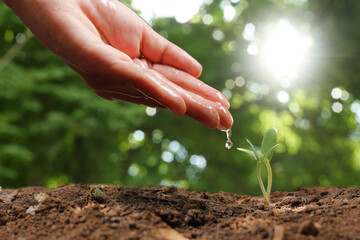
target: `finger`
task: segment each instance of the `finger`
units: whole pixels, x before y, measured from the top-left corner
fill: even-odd
[[[186,106],[186,115],[198,121],[205,126],[211,128],[217,128],[221,130],[225,130],[230,129],[233,123],[233,120],[231,115],[227,108],[225,108],[222,104],[218,102],[214,102],[203,97],[195,93],[186,90],[181,87],[170,81],[166,81],[163,83],[169,85],[182,96],[185,102]],[[160,73],[156,72],[154,73],[161,78],[167,79],[163,77]]]
[[[215,107],[217,110],[220,117],[220,122],[218,127],[217,128],[222,131],[225,130],[231,129],[231,128],[233,124],[233,119],[231,114],[224,106],[219,103],[217,103],[216,102]]]
[[[185,92],[184,90],[183,97],[186,104],[186,115],[201,123],[203,125],[209,128],[213,129],[218,127],[220,123],[220,117],[218,113],[216,108],[210,104],[209,104],[208,100],[204,99],[201,97],[190,92]]]
[[[216,109],[220,118],[220,123],[216,122],[212,124],[218,124],[217,128],[220,130],[226,130],[231,128],[233,121],[231,114],[228,110],[229,104],[225,97],[221,93],[214,89],[208,86],[201,81],[182,71],[180,71],[174,68],[158,64],[154,65],[159,67],[153,67],[149,61],[144,58],[140,59],[133,59],[134,63],[136,63],[146,69],[151,68],[154,70],[158,70],[160,69],[165,71],[156,71],[164,74],[158,76],[160,77],[164,76],[169,80],[176,79],[171,82],[181,86],[180,87],[205,98],[210,98],[206,105],[211,106],[215,106],[207,109],[202,107],[195,106],[199,108],[192,111],[188,106],[189,104],[193,104],[192,102],[187,100],[189,98],[194,99],[194,97],[186,96],[184,98],[187,105],[187,111],[186,115],[188,115],[193,118],[198,119],[201,115],[208,123],[209,119],[218,119],[212,112],[214,108]],[[198,98],[199,102],[203,102],[203,99]],[[200,119],[199,122],[204,122],[204,120]],[[187,79],[189,81],[184,81],[183,79]],[[209,115],[206,110],[210,111]],[[218,94],[221,97],[217,97]],[[205,125],[209,125],[207,122]],[[225,105],[226,107],[222,106]]]
[[[99,91],[95,91],[96,94],[102,98],[108,100],[112,101],[119,100],[133,103],[143,105],[150,107],[157,108],[165,108],[157,102],[151,99],[144,97],[134,97],[127,95],[126,95],[119,93],[111,93]]]
[[[141,52],[143,56],[149,60],[154,63],[159,63],[171,66],[189,73],[196,78],[200,76],[202,71],[202,66],[192,57],[182,49],[174,44],[170,42],[163,37],[159,34],[154,31],[150,26],[145,26],[143,34],[141,48]]]
[[[222,93],[215,89],[209,86],[185,72],[184,72],[172,67],[160,64],[153,64],[152,68],[177,85],[187,90],[195,93],[209,100],[221,103],[225,108],[229,109],[230,105],[227,99]]]
[[[132,80],[128,82],[134,88],[146,96],[156,101],[177,115],[180,116],[184,115],[186,111],[186,105],[182,96],[178,93],[174,87],[168,84],[168,80],[156,72],[150,69],[146,69],[136,64],[128,64],[127,62],[128,67],[124,66],[129,72],[128,74],[132,76]]]
[[[186,115],[191,117],[198,121],[204,125],[210,128],[217,128],[220,130],[226,130],[231,128],[233,123],[232,117],[229,111],[223,106],[219,103],[215,102],[205,99],[198,95],[191,92],[187,92],[185,89],[183,98],[184,98],[187,108]]]

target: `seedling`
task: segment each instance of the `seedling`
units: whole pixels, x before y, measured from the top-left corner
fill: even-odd
[[[96,188],[95,191],[95,196],[102,196],[103,194],[103,192],[98,188]]]
[[[103,193],[99,188],[95,188],[95,194],[93,195],[98,196],[102,196],[103,194]],[[91,187],[88,193],[89,198],[92,199],[93,193],[92,195],[92,191],[94,187]]]
[[[270,201],[270,197],[272,184],[272,172],[270,162],[273,155],[275,148],[280,144],[276,144],[277,141],[278,131],[276,128],[272,127],[266,133],[263,138],[261,147],[261,151],[257,151],[252,143],[247,138],[247,142],[249,143],[251,150],[246,149],[242,148],[237,148],[238,150],[246,153],[254,157],[257,162],[257,178],[263,195],[265,200],[266,205],[269,205]],[[263,162],[266,166],[268,178],[266,191],[263,183],[261,175],[261,166]]]

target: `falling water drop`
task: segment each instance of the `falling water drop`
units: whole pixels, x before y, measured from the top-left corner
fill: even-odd
[[[227,129],[229,130],[226,130],[227,142],[226,140],[225,147],[228,149],[232,149],[230,148],[234,145],[233,144],[231,140],[231,133],[232,135],[231,129]]]

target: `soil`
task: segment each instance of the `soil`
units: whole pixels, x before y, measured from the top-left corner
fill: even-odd
[[[352,188],[301,188],[293,192],[273,192],[272,197],[272,205],[265,206],[262,197],[253,197],[222,192],[217,193],[193,192],[170,187],[136,188],[113,186],[95,186],[102,191],[102,196],[95,196],[95,187],[90,197],[89,190],[92,186],[86,185],[66,185],[51,189],[35,187],[14,190],[10,189],[3,189],[0,193],[0,239],[15,239],[19,240],[44,239],[145,239],[154,240],[217,239],[272,239],[276,240],[289,239],[360,239],[360,189]]]

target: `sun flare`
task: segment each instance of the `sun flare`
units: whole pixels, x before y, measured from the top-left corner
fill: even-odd
[[[276,77],[288,78],[295,79],[301,66],[304,62],[305,57],[312,43],[312,38],[304,33],[298,31],[286,21],[282,20],[275,25],[271,32],[266,40],[266,43],[263,50],[263,56],[262,56],[266,66],[274,73]]]

